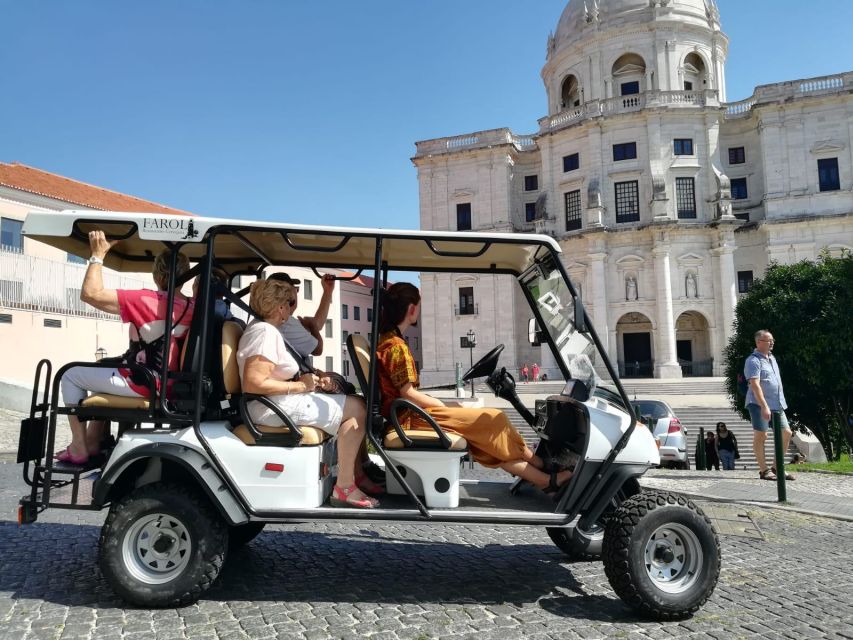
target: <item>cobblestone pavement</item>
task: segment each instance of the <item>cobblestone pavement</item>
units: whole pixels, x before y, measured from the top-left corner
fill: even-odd
[[[757,509],[749,514],[762,537],[722,535],[723,566],[717,591],[698,614],[686,622],[658,623],[639,620],[612,593],[600,563],[568,563],[540,528],[327,524],[270,527],[248,546],[232,555],[217,583],[198,604],[177,610],[145,610],[128,607],[115,597],[96,568],[97,538],[104,513],[49,510],[35,524],[20,528],[10,519],[23,488],[18,465],[0,463],[0,637],[28,639],[102,638],[106,639],[359,638],[570,638],[853,638],[853,578],[845,563],[853,554],[853,527],[851,523],[798,514]],[[708,505],[716,511],[742,509],[729,505]]]

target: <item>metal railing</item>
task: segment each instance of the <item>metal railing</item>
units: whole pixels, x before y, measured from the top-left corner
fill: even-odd
[[[456,316],[477,315],[479,312],[477,303],[474,304],[461,306],[458,305],[454,306],[454,312]]]
[[[632,361],[626,362],[622,361],[618,361],[619,376],[623,378],[648,378],[653,377],[654,369],[654,360],[646,361]]]
[[[678,361],[684,377],[713,377],[713,358],[710,359],[689,361],[680,359]]]

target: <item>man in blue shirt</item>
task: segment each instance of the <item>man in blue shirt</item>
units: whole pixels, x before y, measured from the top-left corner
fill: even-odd
[[[776,480],[776,469],[767,467],[765,455],[765,442],[774,416],[778,416],[782,430],[783,451],[787,452],[792,433],[784,411],[787,407],[778,365],[772,351],[775,341],[769,330],[762,329],[755,333],[755,350],[747,357],[744,367],[744,376],[749,382],[745,403],[750,414],[754,434],[753,441],[754,452],[760,468],[760,478],[770,480]],[[786,479],[795,480],[792,474],[786,474]]]

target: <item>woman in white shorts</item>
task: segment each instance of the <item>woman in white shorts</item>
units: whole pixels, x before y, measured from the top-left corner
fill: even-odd
[[[357,455],[365,434],[366,411],[364,401],[359,397],[316,392],[331,388],[331,380],[308,372],[298,377],[299,369],[297,362],[287,349],[278,329],[290,316],[296,300],[296,291],[290,283],[273,280],[259,280],[251,286],[250,307],[264,320],[254,322],[247,327],[239,343],[237,359],[244,393],[266,396],[299,426],[313,426],[337,437],[338,475],[330,502],[333,506],[371,508],[378,506],[378,501],[366,495],[363,491],[376,495],[382,492],[381,488],[370,481],[356,465]],[[281,423],[273,411],[259,402],[251,402],[248,407],[250,415],[256,424],[276,425]]]

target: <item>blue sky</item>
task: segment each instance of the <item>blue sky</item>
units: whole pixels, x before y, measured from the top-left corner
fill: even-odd
[[[4,91],[0,104],[0,162],[16,161],[204,215],[326,224],[414,228],[418,226],[417,174],[410,161],[417,140],[505,126],[519,133],[532,133],[547,109],[540,75],[548,33],[554,29],[567,0],[396,0],[254,1],[34,2],[0,0],[0,61]],[[724,29],[731,41],[727,68],[729,101],[749,97],[755,85],[853,70],[853,45],[848,32],[853,19],[852,0],[719,0]]]

